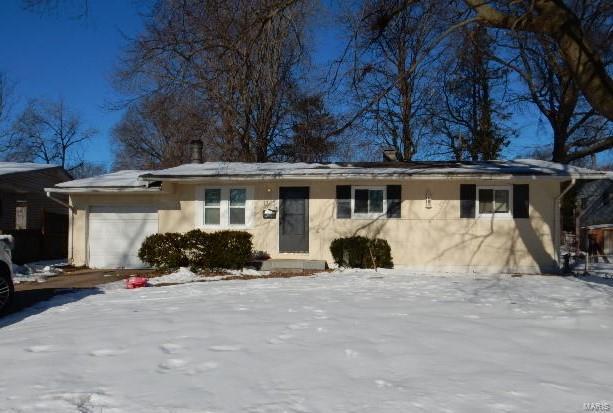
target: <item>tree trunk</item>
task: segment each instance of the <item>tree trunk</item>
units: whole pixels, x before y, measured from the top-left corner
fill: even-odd
[[[553,133],[553,143],[552,162],[567,163],[566,156],[566,144],[568,136],[566,128],[563,128],[554,126]]]
[[[594,110],[609,119],[613,121],[613,80],[609,77],[605,66],[583,33],[578,17],[560,1],[548,0],[534,0],[534,8],[538,15],[526,15],[518,16],[505,14],[492,7],[482,0],[465,0],[468,5],[475,10],[481,22],[489,26],[498,28],[547,34],[555,40],[567,65],[570,69],[573,78]]]

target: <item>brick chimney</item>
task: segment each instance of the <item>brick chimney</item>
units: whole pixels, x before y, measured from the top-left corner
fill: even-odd
[[[203,143],[201,139],[195,139],[190,142],[191,159],[191,163],[203,163]]]

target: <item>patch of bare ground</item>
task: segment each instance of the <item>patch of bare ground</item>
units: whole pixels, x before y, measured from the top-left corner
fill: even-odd
[[[281,278],[304,277],[309,277],[315,274],[325,272],[331,272],[331,270],[288,270],[286,271],[274,271],[264,275],[249,275],[245,274],[237,275],[228,275],[227,273],[219,272],[201,273],[200,275],[205,278],[193,281],[194,282],[212,282],[234,280],[249,280],[260,279]],[[178,283],[163,283],[159,284],[156,284],[155,287],[170,286],[180,284]],[[223,276],[223,279],[213,278]],[[212,279],[206,279],[206,277],[210,277]],[[146,278],[152,278],[150,275]]]

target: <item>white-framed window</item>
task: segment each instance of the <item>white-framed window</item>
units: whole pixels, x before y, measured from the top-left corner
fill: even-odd
[[[229,191],[229,225],[246,225],[246,216],[247,188],[230,188]]]
[[[27,224],[28,206],[27,201],[22,201],[18,200],[16,203],[15,216],[15,229],[18,230],[23,229],[27,229]]]
[[[352,218],[375,218],[385,216],[387,208],[386,187],[368,186],[352,186]]]
[[[219,226],[221,223],[221,188],[205,188],[204,193],[204,226]]]
[[[508,186],[477,186],[477,217],[512,217],[512,187]]]
[[[249,187],[236,187],[204,187],[199,189],[199,197],[201,204],[197,216],[197,225],[201,227],[214,229],[249,228],[253,225],[253,189]]]

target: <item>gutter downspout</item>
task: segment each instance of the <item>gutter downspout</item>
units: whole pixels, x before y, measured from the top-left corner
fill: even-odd
[[[70,247],[70,259],[73,263],[74,253],[74,225],[73,225],[76,208],[73,206],[57,198],[53,197],[51,192],[46,191],[46,194],[49,199],[65,207],[70,211],[69,220],[70,235],[69,239]]]
[[[560,271],[563,267],[560,261],[561,233],[561,226],[560,228],[561,221],[560,214],[561,202],[564,196],[575,186],[576,182],[576,178],[572,178],[569,185],[555,198],[554,205],[554,258]]]
[[[55,198],[53,197],[51,192],[46,192],[47,197],[52,200],[70,210],[72,211],[70,212],[74,212],[75,208],[67,203],[57,198]]]

